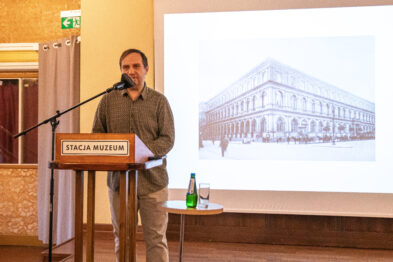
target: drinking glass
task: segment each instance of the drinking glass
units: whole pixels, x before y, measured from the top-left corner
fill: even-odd
[[[209,203],[210,189],[210,184],[208,183],[200,183],[199,186],[199,201],[198,206],[201,208],[207,208]]]

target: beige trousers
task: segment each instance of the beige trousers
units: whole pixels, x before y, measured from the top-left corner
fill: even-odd
[[[168,262],[169,260],[168,248],[167,244],[166,233],[168,218],[167,212],[163,211],[159,208],[157,203],[168,200],[168,189],[166,186],[165,188],[156,192],[144,196],[138,197],[138,209],[140,213],[145,243],[146,245],[146,262],[160,262],[158,261]],[[113,229],[115,240],[115,245],[116,261],[119,262],[119,245],[120,203],[119,192],[116,192],[108,188],[112,221]]]

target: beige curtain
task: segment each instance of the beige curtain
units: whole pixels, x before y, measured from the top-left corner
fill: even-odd
[[[77,35],[73,37],[45,43],[39,44],[39,105],[38,120],[42,121],[56,114],[56,110],[63,111],[76,104],[79,103],[80,77],[80,45]],[[74,237],[74,201],[75,179],[71,171],[55,171],[55,177],[53,215],[53,243],[58,245],[73,237]],[[51,126],[49,123],[39,127],[38,134],[38,232],[39,239],[45,243],[49,243],[49,217],[50,195],[50,169],[48,169],[48,163],[51,159]],[[60,123],[56,130],[57,133],[79,133],[79,110],[74,110],[63,115],[59,118]]]

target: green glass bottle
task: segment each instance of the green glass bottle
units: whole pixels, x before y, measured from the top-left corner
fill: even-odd
[[[191,173],[191,176],[187,193],[186,198],[186,203],[187,207],[193,208],[196,207],[198,198],[196,182],[195,177],[195,173]]]

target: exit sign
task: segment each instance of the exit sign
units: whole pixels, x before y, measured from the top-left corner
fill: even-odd
[[[61,28],[63,29],[67,29],[80,28],[81,22],[81,11],[79,10],[71,10],[69,11],[61,11]]]

